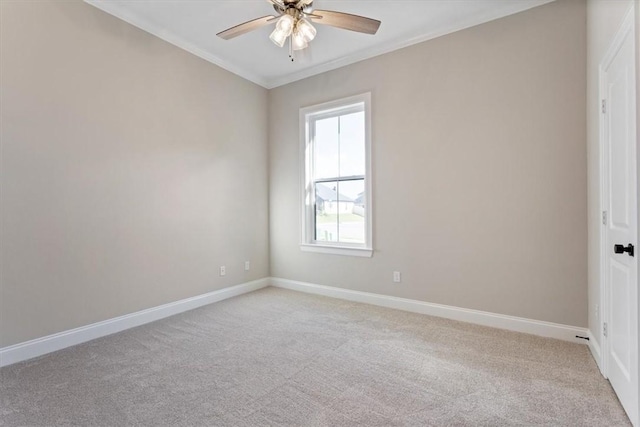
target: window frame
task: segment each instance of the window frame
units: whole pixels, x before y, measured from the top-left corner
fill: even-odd
[[[299,112],[300,143],[301,211],[301,233],[300,250],[305,251],[365,257],[371,257],[373,253],[372,173],[371,166],[371,92],[361,94],[301,108]],[[365,219],[365,244],[352,243],[319,241],[315,240],[315,198],[313,174],[313,143],[310,139],[311,127],[310,122],[342,115],[361,110],[358,104],[362,104],[365,120],[365,164],[364,183],[365,195],[364,199]],[[343,177],[347,180],[354,177]],[[322,178],[315,181],[323,181]]]

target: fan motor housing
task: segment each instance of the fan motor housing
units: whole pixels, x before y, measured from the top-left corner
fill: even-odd
[[[299,8],[300,0],[282,0],[282,4],[286,7],[283,9],[282,7],[275,4],[273,6],[275,10],[279,13],[284,13],[291,10],[308,11],[312,10],[313,1],[302,3],[302,7]]]

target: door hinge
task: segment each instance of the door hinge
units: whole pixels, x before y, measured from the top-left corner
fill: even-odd
[[[607,324],[605,321],[603,324],[603,335],[604,337],[608,337],[608,331]]]
[[[602,223],[603,225],[607,225],[607,211],[602,211]]]
[[[603,114],[607,113],[606,112],[606,101],[604,98],[601,102],[602,115]]]

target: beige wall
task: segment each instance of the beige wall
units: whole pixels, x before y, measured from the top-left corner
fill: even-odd
[[[79,1],[14,2],[2,0],[0,4],[1,34],[1,222],[0,347],[166,303],[268,275],[267,91]],[[227,277],[218,277],[218,266],[226,264]],[[252,270],[245,275],[243,261],[252,261]]]
[[[580,326],[587,324],[585,91],[586,15],[583,1],[563,0],[269,91],[258,87],[81,2],[0,2],[1,163],[0,174],[0,348],[5,346],[269,275],[300,280]],[[299,251],[298,108],[368,90],[373,94],[375,253],[371,260]],[[403,284],[391,284],[391,271],[403,272]],[[245,275],[241,267],[245,258],[252,261],[252,270]],[[219,278],[217,268],[226,264],[227,277]]]
[[[601,214],[599,166],[600,162],[599,147],[599,125],[600,111],[599,88],[599,64],[631,5],[633,0],[589,0],[587,8],[587,46],[588,56],[587,75],[588,79],[587,100],[588,179],[588,228],[589,239],[588,243],[589,253],[588,271],[589,319],[588,326],[595,339],[599,339],[601,332],[600,279],[600,262],[599,255]]]
[[[502,19],[413,46],[272,90],[269,99],[270,127],[270,158],[271,272],[272,276],[494,312],[584,327],[587,323],[586,21],[585,1],[562,0]],[[298,108],[367,91],[371,91],[373,120],[374,256],[370,259],[303,252],[299,249],[299,215]],[[392,284],[392,270],[403,272],[403,284]]]

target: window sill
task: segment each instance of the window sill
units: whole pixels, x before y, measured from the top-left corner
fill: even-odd
[[[369,248],[348,247],[340,246],[323,245],[315,244],[301,244],[300,247],[301,250],[307,252],[313,252],[340,255],[363,257],[372,257],[373,253],[373,249]]]

